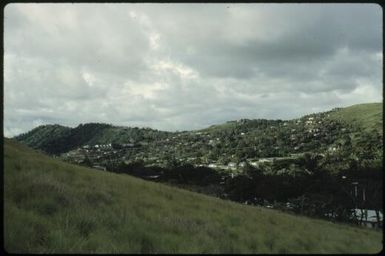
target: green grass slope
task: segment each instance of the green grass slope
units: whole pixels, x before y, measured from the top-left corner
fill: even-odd
[[[344,108],[338,110],[331,113],[330,116],[331,119],[342,121],[353,125],[358,126],[367,131],[378,130],[381,134],[383,130],[383,103],[368,103],[366,104],[359,104]]]
[[[272,210],[242,205],[134,178],[126,175],[110,173],[71,165],[46,156],[34,151],[11,140],[5,139],[4,148],[4,245],[7,252],[60,253],[225,253],[373,253],[382,250],[382,234],[377,231],[351,226],[334,224],[324,221],[294,216]]]

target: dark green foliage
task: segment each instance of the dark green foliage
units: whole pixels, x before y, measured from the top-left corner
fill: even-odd
[[[381,210],[383,206],[382,199],[382,164],[376,161],[368,162],[364,165],[357,165],[357,169],[353,170],[348,167],[336,175],[330,170],[327,169],[328,166],[323,158],[313,154],[306,154],[296,162],[299,166],[307,171],[295,176],[288,173],[279,175],[266,172],[266,170],[246,165],[244,173],[237,176],[233,179],[228,179],[224,187],[224,191],[229,199],[241,202],[246,202],[250,204],[264,205],[268,202],[273,203],[274,201],[275,206],[284,210],[288,210],[287,207],[280,207],[290,201],[292,206],[291,210],[300,214],[321,218],[329,218],[333,220],[355,223],[357,220],[353,218],[352,211],[355,208]],[[358,182],[358,196],[353,196],[353,182]]]
[[[132,141],[149,141],[166,136],[169,132],[163,132],[146,128],[132,128],[116,127],[108,124],[96,123],[89,123],[85,124],[81,124],[75,128],[70,128],[57,125],[50,125],[40,126],[27,133],[15,137],[15,139],[24,143],[32,147],[43,151],[50,154],[60,154],[84,145],[91,145],[113,143],[114,148],[120,147],[120,144],[129,143]]]
[[[159,176],[159,181],[167,181],[174,182],[178,184],[192,184],[196,185],[205,186],[219,183],[221,177],[219,173],[211,168],[203,167],[195,167],[191,165],[170,166],[164,168],[156,166],[144,166],[143,161],[137,161],[127,164],[121,161],[118,165],[112,166],[107,166],[109,171],[119,173],[123,173],[143,178],[147,178],[155,176]]]

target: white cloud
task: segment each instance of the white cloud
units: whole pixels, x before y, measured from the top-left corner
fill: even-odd
[[[173,62],[169,60],[160,60],[153,64],[152,67],[156,73],[156,74],[160,75],[164,75],[164,73],[169,72],[171,72],[177,75],[182,79],[191,79],[198,78],[198,73],[191,68],[188,67],[184,65]]]
[[[87,122],[105,122],[119,125],[144,126],[166,130],[184,130],[202,128],[212,124],[240,118],[293,118],[307,113],[360,103],[382,101],[382,10],[375,5],[343,4],[339,5],[319,4],[33,4],[10,4],[5,7],[4,34],[4,128],[5,136],[11,136],[28,130],[42,123],[57,123],[73,126]]]

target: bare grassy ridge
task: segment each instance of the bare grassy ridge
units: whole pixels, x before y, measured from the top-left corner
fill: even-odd
[[[138,179],[122,174],[115,174],[76,166],[61,162],[33,151],[11,140],[5,139],[4,152],[4,180],[5,184],[4,205],[4,237],[5,249],[9,252],[60,253],[251,253],[376,253],[382,249],[382,234],[377,231],[344,225],[334,224],[324,221],[291,215],[272,210],[238,204]]]
[[[352,124],[360,127],[367,131],[378,130],[381,134],[383,131],[383,103],[367,103],[365,104],[359,104],[344,108],[341,109],[335,112],[331,113],[330,118]]]

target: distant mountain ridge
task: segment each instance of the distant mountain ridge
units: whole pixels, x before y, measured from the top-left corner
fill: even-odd
[[[167,132],[148,128],[126,127],[114,126],[109,124],[95,123],[81,124],[75,128],[71,128],[55,124],[39,126],[28,132],[15,137],[15,139],[33,148],[38,149],[50,154],[60,154],[85,145],[116,143],[130,143],[134,142],[153,143],[170,139],[176,136],[181,136],[189,141],[194,141],[197,134],[206,133],[214,137],[219,141],[223,138],[230,138],[228,145],[232,146],[231,141],[241,138],[246,141],[247,146],[277,143],[276,147],[294,148],[308,150],[319,147],[319,143],[306,147],[308,142],[317,139],[325,145],[330,145],[333,141],[330,136],[335,136],[335,130],[348,130],[352,133],[361,130],[368,132],[376,132],[382,137],[382,103],[357,104],[344,108],[340,108],[325,112],[307,115],[297,119],[290,120],[242,119],[235,121],[230,121],[220,125],[213,125],[205,129],[181,132]],[[282,141],[268,141],[267,137],[282,137]],[[304,141],[299,139],[304,133],[309,138]],[[325,128],[327,132],[318,132]],[[247,144],[249,140],[251,144]]]

